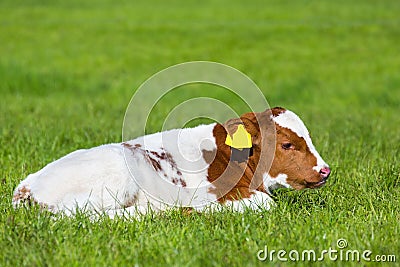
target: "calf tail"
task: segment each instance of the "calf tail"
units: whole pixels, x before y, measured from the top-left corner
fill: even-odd
[[[32,200],[33,200],[32,196],[31,191],[28,185],[20,185],[15,189],[12,201],[14,208],[18,207],[20,204],[27,203],[31,204]]]

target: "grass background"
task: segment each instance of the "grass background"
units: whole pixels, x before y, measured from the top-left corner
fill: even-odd
[[[4,1],[0,1],[0,167],[0,225],[0,266],[38,266],[139,265],[212,266],[269,265],[256,259],[256,253],[266,245],[271,249],[321,250],[335,247],[337,238],[346,238],[349,249],[371,250],[374,254],[395,254],[400,262],[400,198],[399,158],[400,108],[400,1],[254,1],[247,3],[236,1],[156,1],[152,2],[110,1]],[[147,216],[140,220],[110,220],[106,218],[94,223],[82,215],[55,220],[53,215],[35,210],[11,209],[12,191],[21,179],[52,161],[78,148],[88,147],[121,140],[122,115],[136,87],[156,72],[171,65],[191,60],[210,60],[230,65],[246,73],[263,91],[271,106],[283,106],[299,113],[312,133],[317,149],[334,170],[328,185],[320,190],[295,192],[281,191],[277,193],[277,208],[269,212],[236,214],[228,211],[213,215],[201,214],[186,216],[179,211]],[[181,90],[176,99],[191,98],[190,91]],[[172,102],[163,101],[159,114],[169,110]],[[345,265],[345,262],[332,262],[325,260],[324,265]],[[149,126],[155,130],[162,119]],[[203,90],[203,94],[212,94],[213,90]],[[224,94],[217,94],[218,98],[224,100]]]

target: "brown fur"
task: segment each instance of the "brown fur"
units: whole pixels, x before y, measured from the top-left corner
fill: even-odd
[[[216,195],[220,202],[242,198],[249,198],[253,190],[265,191],[262,184],[262,174],[270,167],[272,160],[273,150],[271,151],[272,146],[268,146],[267,143],[274,144],[273,133],[275,131],[274,124],[270,119],[271,114],[279,112],[281,110],[267,111],[260,113],[247,113],[239,118],[229,120],[223,125],[218,123],[214,129],[213,134],[216,140],[217,149],[215,158],[211,163],[208,172],[208,180],[213,184],[214,188],[210,191]],[[231,161],[231,148],[225,144],[225,140],[228,133],[232,134],[236,131],[239,124],[243,124],[247,131],[251,136],[253,145],[252,150],[252,155],[244,162]],[[209,162],[209,155],[203,152],[206,162]],[[261,150],[264,143],[268,149]],[[262,125],[261,130],[259,125]]]
[[[277,142],[273,164],[269,172],[272,177],[276,177],[279,173],[284,173],[288,176],[286,181],[295,189],[302,189],[306,187],[312,187],[313,185],[321,180],[320,174],[311,168],[309,166],[316,166],[317,160],[315,156],[310,151],[304,139],[300,137],[289,129],[276,125]],[[286,150],[282,148],[282,143],[289,142],[293,145],[293,148]],[[306,177],[305,179],[301,179],[302,177]]]

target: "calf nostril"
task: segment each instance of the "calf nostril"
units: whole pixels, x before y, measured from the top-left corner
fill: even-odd
[[[331,171],[329,167],[323,167],[322,169],[321,167],[320,173],[323,178],[328,178],[330,174]]]

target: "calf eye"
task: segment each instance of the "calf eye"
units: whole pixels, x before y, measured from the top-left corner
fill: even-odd
[[[289,143],[284,143],[282,144],[282,148],[286,150],[292,149],[295,147],[291,144],[293,143],[291,143],[287,142]]]

